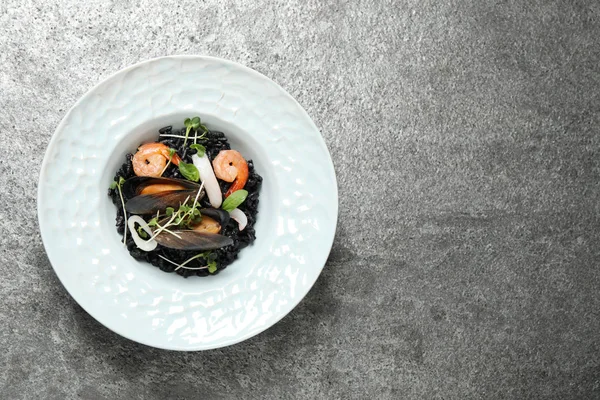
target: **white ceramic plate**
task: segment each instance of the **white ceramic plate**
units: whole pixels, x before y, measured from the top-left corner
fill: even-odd
[[[108,328],[132,340],[155,347],[178,350],[201,350],[231,345],[253,336],[274,324],[294,308],[311,288],[324,266],[334,238],[338,207],[336,179],[331,159],[321,135],[303,108],[279,86],[264,76],[239,64],[216,58],[196,56],[174,56],[150,60],[121,70],[86,93],[65,116],[53,136],[44,158],[39,181],[38,212],[42,238],[51,263],[62,283],[77,302],[90,314]],[[257,172],[263,176],[255,243],[241,252],[238,260],[216,276],[183,278],[132,258],[122,244],[114,227],[115,209],[106,192],[126,153],[131,152],[142,142],[156,140],[158,128],[168,125],[182,127],[184,118],[199,115],[209,128],[225,131],[232,147],[254,161]]]

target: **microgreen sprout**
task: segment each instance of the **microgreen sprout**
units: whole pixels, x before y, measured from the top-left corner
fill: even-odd
[[[158,135],[162,138],[176,138],[185,139],[186,137],[185,135],[171,134],[160,134]],[[200,135],[197,134],[193,136],[188,136],[188,139],[201,140],[206,138],[206,133],[209,131],[205,131],[207,132],[204,132]],[[205,125],[201,125],[201,127],[203,126]]]
[[[181,269],[181,268],[191,270],[197,270],[208,269],[208,272],[212,274],[217,270],[216,259],[216,254],[212,253],[211,251],[207,251],[196,255],[192,257],[180,264],[176,263],[161,255],[159,257],[168,262],[178,267],[174,271]],[[201,257],[207,259],[207,265],[200,267],[186,267],[186,265],[192,261]]]
[[[212,260],[207,263],[208,268],[208,272],[212,274],[212,273],[216,272],[217,268],[216,260]]]
[[[194,117],[191,119],[189,118],[185,119],[184,124],[186,128],[185,138],[184,142],[184,146],[186,145],[189,135],[190,132],[193,128],[195,132],[196,133],[201,124],[201,121],[199,117]]]
[[[204,187],[204,183],[203,181],[198,191],[194,200],[194,202],[192,208],[196,208],[199,196],[202,191]]]
[[[162,176],[171,163],[172,161],[172,159],[176,152],[176,150],[172,148],[169,148],[169,158],[167,163],[161,172],[159,176]]]
[[[198,157],[202,157],[205,154],[206,148],[202,145],[194,143],[195,144],[190,145],[190,148],[196,150],[197,152]]]
[[[198,118],[198,127],[195,128],[194,145],[198,144],[196,143],[197,139],[204,139],[206,136],[206,134],[208,131],[207,127],[205,125],[201,124],[201,121],[199,117],[195,117]],[[197,134],[198,133],[198,129],[199,127],[202,131],[202,134],[199,138]],[[201,156],[205,153],[204,152],[203,150],[201,155],[200,153],[199,156]]]
[[[206,134],[208,131],[207,127],[201,123],[201,118],[197,116],[192,118],[186,118],[184,122],[186,129],[185,136],[169,134],[162,134],[159,136],[166,137],[182,138],[186,140],[184,140],[184,146],[186,145],[188,140],[190,137],[190,132],[194,129],[194,144],[196,144],[197,140],[204,139]],[[199,128],[203,133],[198,137],[198,132]]]
[[[137,228],[138,235],[142,238],[145,239],[149,238],[147,233],[143,228],[141,225]]]
[[[152,219],[148,222],[148,226],[152,227],[153,226],[159,227],[154,231],[153,230],[153,234],[150,240],[154,239],[163,231],[170,226],[174,225],[172,221],[176,218],[177,214],[173,214],[169,220],[164,224],[166,225],[161,226],[158,221],[158,216]],[[171,233],[180,238],[180,236],[170,231],[166,232]],[[189,195],[186,199],[186,203],[188,201],[189,197]]]
[[[157,215],[147,222],[147,227],[156,227],[151,238],[149,240],[154,239],[163,231],[180,238],[182,237],[175,231],[170,230],[171,227],[183,227],[188,228],[200,222],[201,218],[200,205],[198,202],[199,197],[204,187],[204,183],[202,183],[195,197],[191,207],[187,204],[191,196],[187,196],[184,202],[179,207],[177,211],[172,207],[167,207],[165,210],[165,216],[170,218],[162,224],[158,221],[161,217],[160,212],[157,212]]]
[[[125,182],[125,179],[122,177],[120,175],[118,181],[113,181],[110,185],[110,189],[115,189],[115,187],[118,191],[122,206],[124,219],[125,223],[124,229],[123,244],[126,245],[127,233],[127,213],[126,211],[124,199],[122,193],[122,186]]]

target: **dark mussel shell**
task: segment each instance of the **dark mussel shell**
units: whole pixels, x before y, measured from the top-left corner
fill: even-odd
[[[183,186],[187,190],[196,190],[200,188],[200,185],[191,181],[180,179],[156,177],[137,176],[128,179],[123,183],[122,192],[125,200],[128,200],[139,195],[144,188],[156,184],[171,184]]]
[[[201,186],[195,182],[179,179],[155,177],[134,177],[125,181],[122,189],[124,197],[126,201],[125,207],[128,212],[135,214],[152,214],[170,207],[178,208],[189,196],[192,202]],[[186,189],[180,190],[170,190],[158,193],[140,195],[143,189],[147,187],[156,184],[180,185]],[[204,195],[204,190],[199,197],[201,199]]]
[[[126,202],[125,207],[128,212],[134,214],[153,214],[158,211],[162,211],[168,207],[172,207],[176,208],[185,202],[188,197],[193,201],[197,193],[197,189],[195,190],[181,190],[169,191],[153,194],[135,196]],[[200,199],[203,195],[203,194],[200,195]]]
[[[155,240],[162,246],[178,250],[186,250],[205,251],[218,249],[233,244],[233,240],[229,237],[218,234],[207,233],[190,230],[176,230],[175,233],[181,237],[179,238],[168,232],[163,232],[156,236]]]
[[[229,212],[226,211],[221,209],[210,208],[200,209],[201,214],[209,217],[219,222],[220,226],[224,228],[230,220],[230,216]]]

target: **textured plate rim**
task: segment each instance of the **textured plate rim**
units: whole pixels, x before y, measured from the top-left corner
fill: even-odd
[[[51,247],[48,240],[44,234],[44,225],[41,208],[43,203],[42,186],[41,182],[48,168],[50,149],[55,146],[63,129],[71,114],[98,89],[104,84],[119,76],[144,65],[166,59],[205,59],[233,66],[259,78],[275,83],[281,93],[294,103],[299,111],[306,119],[314,130],[319,133],[317,140],[322,149],[328,156],[326,160],[330,167],[331,177],[335,183],[331,189],[334,196],[335,208],[332,212],[332,221],[333,227],[332,234],[325,246],[329,254],[334,242],[337,226],[339,203],[337,179],[333,162],[331,156],[321,133],[308,113],[298,102],[295,98],[276,82],[259,72],[242,64],[218,57],[202,55],[168,55],[149,59],[130,65],[115,72],[98,82],[85,92],[70,108],[54,131],[47,146],[41,166],[38,180],[37,203],[38,222],[40,226],[40,234],[43,245],[51,265],[60,282],[77,304],[98,322],[113,332],[130,340],[147,346],[166,350],[185,351],[199,351],[216,349],[233,345],[242,342],[267,330],[289,314],[305,297],[311,290],[326,264],[327,257],[319,263],[318,273],[313,278],[305,287],[305,291],[296,300],[286,312],[282,312],[267,325],[262,326],[260,330],[251,330],[244,334],[224,341],[217,345],[208,346],[201,342],[197,347],[191,346],[184,348],[176,346],[161,345],[144,341],[138,337],[134,337],[126,331],[105,321],[101,321],[78,300],[69,289],[63,279],[54,266],[51,259]]]

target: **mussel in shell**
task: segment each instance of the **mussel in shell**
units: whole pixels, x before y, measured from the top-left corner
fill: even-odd
[[[220,223],[214,219],[210,217],[203,215],[199,222],[193,225],[189,225],[191,229],[198,232],[215,233],[215,234],[220,233],[221,229]]]
[[[148,189],[152,186],[158,185],[158,187],[163,187],[167,189],[164,191],[177,190],[191,190],[200,188],[200,184],[187,180],[171,178],[155,177],[137,176],[127,179],[124,183],[122,189],[123,195],[126,200],[142,194],[149,194]]]
[[[230,219],[229,214],[226,210],[209,208],[207,209],[201,209],[200,211],[202,215],[200,222],[190,227],[194,231],[210,233],[220,233],[221,229],[228,223]]]
[[[168,207],[178,207],[188,199],[195,199],[201,185],[190,181],[179,179],[155,177],[140,177],[129,178],[123,185],[123,195],[126,200],[125,208],[129,212],[135,214],[151,214],[165,209]],[[204,189],[200,194],[199,199],[204,196]]]
[[[201,215],[209,217],[217,221],[222,227],[226,226],[230,219],[230,214],[226,211],[221,209],[209,208],[200,209]]]
[[[217,234],[221,232],[222,227],[226,226],[230,219],[229,214],[227,211],[219,209],[206,208],[200,210],[202,217],[199,222],[189,227],[192,230],[198,232],[212,233]],[[170,217],[166,217],[159,221],[160,226],[168,223]]]

